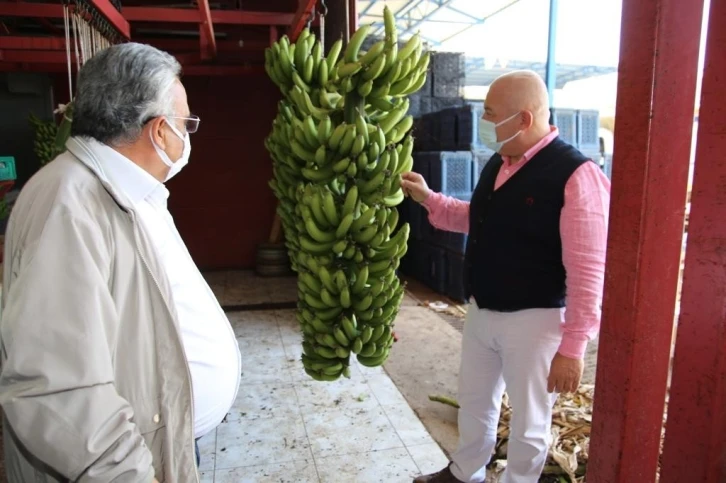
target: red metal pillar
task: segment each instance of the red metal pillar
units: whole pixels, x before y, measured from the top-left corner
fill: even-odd
[[[358,22],[359,20],[358,15],[357,0],[348,0],[349,29],[350,36],[358,29]]]
[[[661,476],[661,483],[685,482],[718,483],[726,482],[726,158],[726,138],[723,127],[726,110],[724,83],[726,76],[726,4],[721,1],[711,1],[699,121],[695,171],[693,183],[680,319],[677,334]]]
[[[665,395],[672,336],[677,279],[679,270],[695,92],[699,39],[703,0],[623,0],[612,191],[602,329],[600,336],[593,423],[587,483],[654,483],[659,453]]]

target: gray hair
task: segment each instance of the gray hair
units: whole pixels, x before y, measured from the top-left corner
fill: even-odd
[[[144,124],[154,117],[174,115],[171,88],[181,72],[181,66],[174,57],[153,47],[137,43],[126,43],[112,46],[96,54],[80,70],[77,85],[77,94],[74,100],[72,136],[87,136],[109,145],[116,145],[134,142],[141,134]]]

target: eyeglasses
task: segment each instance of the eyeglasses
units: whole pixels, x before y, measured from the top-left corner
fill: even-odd
[[[186,131],[190,134],[197,132],[199,126],[200,120],[199,116],[193,115],[188,116],[190,117],[168,116],[167,117],[174,119],[181,119],[185,121],[185,127]]]

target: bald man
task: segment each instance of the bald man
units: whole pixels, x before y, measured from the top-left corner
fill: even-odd
[[[430,222],[439,229],[469,234],[465,259],[465,286],[470,303],[464,328],[458,393],[460,442],[449,466],[435,474],[418,477],[413,483],[483,482],[496,441],[502,396],[506,386],[513,410],[507,453],[508,461],[501,483],[537,483],[546,459],[549,445],[552,409],[558,393],[573,392],[578,388],[584,367],[583,359],[588,341],[598,334],[604,269],[610,181],[592,161],[558,137],[558,129],[549,125],[548,95],[542,79],[535,72],[519,71],[500,77],[489,87],[479,134],[482,142],[496,152],[484,168],[470,203],[431,192],[421,174],[405,173],[402,185],[407,194],[428,209]]]

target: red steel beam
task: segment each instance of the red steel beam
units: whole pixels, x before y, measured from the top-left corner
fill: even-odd
[[[153,22],[176,23],[199,23],[199,11],[192,9],[153,7],[123,7],[123,16],[130,22]],[[218,10],[210,10],[211,21],[215,24],[224,25],[289,25],[293,18],[293,13],[281,13],[246,11]]]
[[[260,65],[187,65],[182,67],[184,76],[232,76],[237,77],[261,75],[265,75],[264,68]],[[0,72],[31,72],[54,73],[65,73],[67,69],[66,65],[61,63],[34,63],[12,62],[3,62],[0,56]]]
[[[126,39],[130,39],[131,36],[129,23],[115,7],[107,0],[89,0],[90,2],[103,17],[110,22],[113,27]]]
[[[35,37],[13,36],[0,36],[0,49],[21,50],[65,50],[65,38],[59,37]]]
[[[61,37],[35,37],[13,36],[0,36],[0,49],[17,50],[60,50],[65,51],[65,39]],[[134,41],[150,44],[159,49],[171,52],[186,52],[197,50],[199,46],[199,41],[188,39],[170,39],[140,38],[136,37]],[[261,40],[223,40],[216,43],[218,52],[251,52],[262,51],[270,44]]]
[[[0,2],[0,16],[15,17],[42,18],[63,18],[63,7],[60,2],[56,4],[44,3],[32,3],[20,2],[16,3]]]
[[[680,316],[677,333],[660,482],[666,483],[687,482],[718,483],[726,482],[726,249],[726,163],[723,154],[726,149],[726,138],[723,131],[723,114],[726,110],[726,99],[723,92],[723,80],[726,76],[726,3],[711,1],[704,67],[694,174]]]
[[[38,18],[63,18],[63,6],[60,4],[19,2],[15,3],[2,2],[0,5],[0,16]],[[130,27],[128,23],[114,7],[106,0],[91,0],[91,2],[97,9],[114,27],[124,38],[130,39]]]
[[[289,24],[288,36],[293,43],[302,31],[310,18],[317,0],[298,0],[298,8],[293,18]]]
[[[612,188],[603,313],[596,378],[597,392],[595,399],[587,483],[650,483],[655,481],[659,454],[681,250],[693,119],[700,29],[703,0],[629,0],[623,2]]]
[[[65,51],[18,50],[0,50],[0,61],[15,63],[31,63],[54,64],[63,64],[67,67],[67,59]],[[76,57],[71,52],[72,58]]]
[[[208,0],[198,0],[199,13],[201,18],[200,21],[200,44],[201,56],[203,60],[208,60],[214,58],[217,52],[216,42],[209,4]]]

